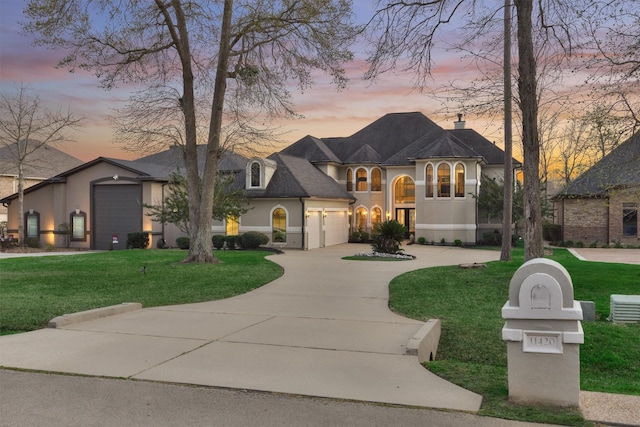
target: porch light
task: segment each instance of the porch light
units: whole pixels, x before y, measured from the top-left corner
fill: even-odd
[[[329,214],[327,212],[323,210],[323,215],[322,213],[323,217],[325,217]]]
[[[305,213],[305,216],[308,217],[310,216],[310,211],[307,209]]]
[[[78,208],[75,209],[75,214],[78,215],[80,214],[80,209]]]
[[[386,212],[386,217],[388,221],[391,217],[391,213],[390,212]]]

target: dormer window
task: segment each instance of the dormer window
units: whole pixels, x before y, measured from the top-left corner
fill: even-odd
[[[250,176],[251,183],[251,187],[260,187],[261,185],[261,167],[260,163],[256,162],[252,162],[250,170],[251,178]]]

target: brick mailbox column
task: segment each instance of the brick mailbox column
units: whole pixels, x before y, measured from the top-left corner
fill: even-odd
[[[527,262],[518,269],[510,281],[509,298],[502,310],[502,316],[506,321],[502,331],[502,340],[507,341],[509,399],[518,403],[536,403],[560,406],[579,406],[580,378],[579,346],[584,342],[584,335],[581,323],[583,316],[580,303],[574,300],[573,286],[570,276],[563,266],[552,260],[537,258]]]

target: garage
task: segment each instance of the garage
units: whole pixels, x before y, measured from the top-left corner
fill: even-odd
[[[348,238],[348,232],[346,215],[346,211],[326,211],[327,215],[325,218],[325,246],[329,246],[347,242]]]
[[[93,206],[92,211],[93,215],[92,228],[92,249],[102,250],[117,249],[126,249],[127,233],[142,232],[142,207],[140,201],[142,197],[142,185],[135,183],[131,184],[101,185],[93,185]]]
[[[307,249],[313,249],[321,247],[321,212],[317,211],[310,211],[307,220]]]

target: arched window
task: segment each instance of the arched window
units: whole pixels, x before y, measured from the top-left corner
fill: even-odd
[[[71,213],[70,218],[71,216],[71,234],[70,239],[73,241],[86,241],[86,213],[78,210]]]
[[[282,208],[277,208],[273,211],[272,218],[272,241],[275,242],[282,243],[286,242],[286,211]]]
[[[347,191],[351,192],[352,190],[353,192],[353,172],[351,168],[347,169]]]
[[[438,166],[437,187],[438,197],[451,197],[450,186],[450,165],[442,163]]]
[[[367,191],[367,171],[363,168],[359,168],[356,172],[356,191]]]
[[[225,235],[230,236],[235,236],[239,235],[239,218],[234,215],[230,215],[226,217]]]
[[[464,164],[458,163],[455,168],[455,197],[464,197],[465,181],[465,173]]]
[[[411,178],[407,176],[403,176],[396,181],[395,188],[395,203],[400,204],[415,203],[415,183]]]
[[[371,220],[372,226],[378,223],[382,223],[382,213],[380,208],[378,207],[374,207],[371,211]]]
[[[429,164],[426,166],[425,173],[425,197],[433,197],[433,165]]]
[[[256,162],[255,162],[251,164],[251,187],[260,187],[261,181],[261,167],[260,163]]]
[[[381,185],[381,170],[377,168],[373,168],[371,172],[371,191],[376,191],[378,192],[382,190]]]
[[[359,207],[356,211],[356,230],[361,231],[359,232],[366,231],[367,227],[367,211],[364,207]]]

